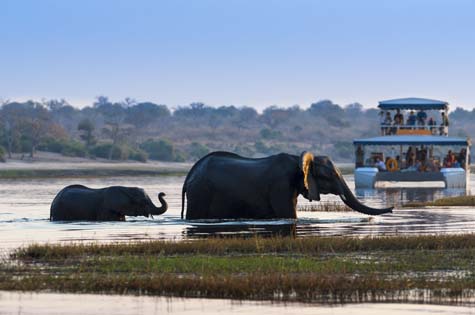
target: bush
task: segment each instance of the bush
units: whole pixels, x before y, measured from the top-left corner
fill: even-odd
[[[189,149],[190,155],[190,157],[195,160],[198,160],[210,152],[210,151],[207,146],[203,145],[203,144],[195,142],[192,142]]]
[[[262,129],[261,128],[260,134],[261,138],[266,139],[275,139],[281,137],[282,135],[280,131],[276,131],[266,128]]]
[[[86,147],[81,143],[77,141],[71,140],[70,141],[61,139],[62,140],[58,140],[53,138],[48,138],[43,140],[38,147],[39,150],[50,152],[59,153],[66,156],[75,157],[86,157],[87,153]]]
[[[120,146],[116,145],[113,145],[109,143],[105,143],[107,144],[100,144],[95,146],[91,149],[91,153],[96,157],[108,159],[111,148],[112,148],[112,154],[111,159],[114,160],[127,160],[129,156],[129,150]]]
[[[141,149],[145,151],[148,155],[150,159],[166,161],[175,161],[175,150],[173,144],[167,140],[158,140],[148,139],[147,141],[143,142],[140,146]]]
[[[6,151],[3,146],[0,146],[0,162],[6,162],[5,156],[6,152]]]
[[[131,149],[130,153],[129,154],[129,159],[141,162],[146,162],[148,158],[148,154],[144,151],[140,149]]]

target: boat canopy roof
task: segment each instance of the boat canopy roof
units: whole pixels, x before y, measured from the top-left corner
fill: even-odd
[[[356,139],[353,141],[354,145],[459,145],[466,146],[470,145],[469,139],[464,138],[448,137],[442,136],[422,135],[418,136],[410,135],[393,135],[391,136],[383,136],[371,138],[361,139]]]
[[[402,98],[400,99],[396,99],[390,100],[380,101],[378,106],[380,109],[387,110],[403,109],[416,110],[448,110],[448,103],[444,101],[420,98]]]

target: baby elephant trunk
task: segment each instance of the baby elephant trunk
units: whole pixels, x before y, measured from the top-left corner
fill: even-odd
[[[158,195],[158,198],[160,202],[161,206],[159,207],[157,207],[152,204],[152,208],[150,210],[150,215],[160,215],[166,212],[168,208],[168,205],[166,201],[163,197],[167,195],[161,191]]]

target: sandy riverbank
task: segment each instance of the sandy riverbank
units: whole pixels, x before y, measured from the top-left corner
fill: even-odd
[[[102,159],[98,159],[94,160],[90,159],[73,157],[66,157],[59,154],[44,152],[38,152],[37,156],[33,159],[27,158],[20,155],[14,155],[12,159],[7,159],[6,163],[0,163],[0,178],[29,177],[72,176],[109,176],[132,175],[155,175],[178,174],[186,173],[192,165],[192,163],[149,161],[144,163],[133,161],[110,161]]]

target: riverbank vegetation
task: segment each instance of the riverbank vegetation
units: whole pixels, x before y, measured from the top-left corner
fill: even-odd
[[[129,244],[32,245],[16,250],[0,267],[0,290],[43,290],[64,292],[142,294],[187,297],[194,297],[323,302],[404,301],[462,301],[475,296],[475,235],[455,235],[448,236],[380,237],[373,238],[323,237],[293,238],[282,237],[262,238],[218,238],[188,241],[157,241]]]
[[[410,202],[403,205],[403,207],[410,208],[431,207],[435,207],[458,206],[475,206],[475,196],[467,195],[469,196],[463,196],[447,197],[438,199],[433,201],[423,202]]]
[[[94,103],[81,109],[74,107],[65,100],[53,100],[18,102],[5,100],[0,106],[0,144],[4,149],[7,160],[14,153],[25,153],[25,158],[34,159],[37,150],[60,153],[64,155],[115,160],[126,160],[195,161],[210,151],[221,150],[231,151],[249,157],[268,155],[283,152],[299,154],[304,150],[310,150],[318,155],[327,155],[340,162],[349,162],[353,160],[353,147],[350,139],[374,136],[379,134],[377,109],[365,109],[358,103],[341,106],[328,100],[315,102],[305,109],[298,106],[287,107],[269,106],[260,113],[251,107],[231,105],[212,107],[199,102],[171,109],[165,105],[137,101],[130,98],[114,102],[103,96],[99,96]],[[457,109],[450,114],[451,124],[458,127],[451,133],[456,136],[475,135],[475,128],[468,117],[474,114],[461,109]],[[0,148],[0,161],[3,152]]]

